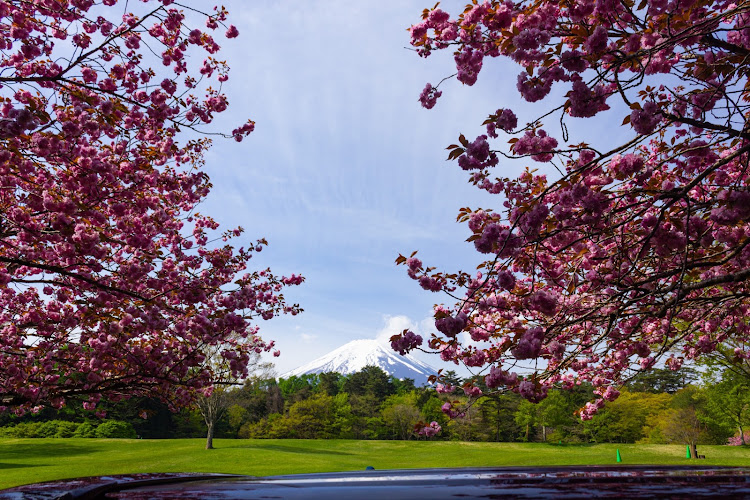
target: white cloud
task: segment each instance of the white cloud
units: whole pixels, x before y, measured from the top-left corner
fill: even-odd
[[[404,329],[408,329],[417,334],[422,336],[424,341],[423,348],[429,350],[426,344],[430,337],[430,334],[435,331],[434,324],[434,318],[430,316],[416,321],[405,315],[385,315],[383,318],[385,325],[377,332],[376,339],[381,342],[388,343],[391,336],[401,333]],[[433,367],[456,371],[460,376],[465,377],[473,375],[465,366],[443,362],[436,353],[426,353],[419,350],[410,351],[411,355]]]
[[[300,336],[303,342],[309,344],[314,342],[318,337],[318,335],[314,334],[302,333]]]
[[[418,333],[419,328],[417,324],[408,317],[404,315],[399,315],[395,316],[384,316],[385,323],[384,327],[377,332],[376,339],[381,342],[385,343],[389,343],[390,337],[401,333],[406,329],[412,330],[413,332]]]

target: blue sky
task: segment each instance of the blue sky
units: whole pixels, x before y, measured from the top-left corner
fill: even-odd
[[[423,110],[416,99],[426,82],[436,83],[453,72],[452,55],[447,51],[423,60],[408,48],[408,26],[418,21],[426,0],[368,2],[335,0],[297,2],[232,0],[225,3],[241,37],[223,41],[221,55],[232,68],[226,88],[231,109],[220,117],[226,131],[250,118],[256,121],[256,131],[242,143],[218,140],[206,158],[206,169],[215,187],[199,211],[217,218],[224,229],[239,225],[246,229],[244,244],[264,236],[271,244],[253,262],[260,267],[270,266],[277,274],[303,273],[307,282],[286,292],[287,300],[300,303],[305,313],[261,323],[262,336],[275,340],[283,355],[275,360],[278,374],[290,370],[353,339],[387,337],[409,326],[426,336],[433,304],[451,300],[447,297],[424,291],[393,263],[398,254],[418,250],[424,263],[446,270],[473,269],[481,258],[465,240],[469,228],[454,221],[460,206],[500,208],[502,200],[473,188],[455,162],[446,162],[446,149],[462,132],[472,139],[483,132],[481,121],[498,107],[514,107],[522,124],[543,110],[528,105],[519,111],[515,77],[520,68],[496,61],[486,65],[475,87],[468,88],[452,79],[440,88],[445,91],[434,110]],[[513,176],[524,164],[501,165],[500,174]],[[450,1],[440,5],[450,12],[458,12],[466,2]],[[439,368],[439,358],[421,358]]]

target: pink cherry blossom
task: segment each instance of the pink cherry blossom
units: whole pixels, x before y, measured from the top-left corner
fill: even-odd
[[[423,344],[423,340],[421,336],[415,334],[411,331],[408,330],[398,336],[394,336],[391,342],[391,347],[400,354],[404,355]]]
[[[434,437],[442,430],[440,425],[436,421],[432,421],[430,424],[422,428],[419,432],[420,435],[427,437]]]
[[[432,87],[432,85],[428,83],[423,90],[420,95],[419,100],[423,107],[427,109],[432,109],[434,106],[437,100],[443,93]]]
[[[483,260],[472,272],[435,270],[426,262],[408,266],[407,274],[428,289],[446,291],[455,305],[435,308],[435,332],[428,345],[445,361],[470,367],[492,390],[512,390],[538,403],[552,387],[572,388],[584,383],[592,384],[598,397],[581,408],[579,415],[585,421],[620,394],[617,387],[635,374],[661,364],[675,370],[732,342],[733,346],[750,343],[748,288],[750,284],[750,135],[742,125],[750,113],[750,91],[747,86],[750,17],[741,4],[708,4],[693,8],[665,0],[651,0],[638,6],[609,1],[571,3],[487,0],[470,4],[453,18],[442,11],[426,11],[422,24],[413,26],[411,43],[420,55],[451,49],[457,80],[472,86],[495,58],[517,66],[517,73],[506,75],[509,65],[491,74],[515,82],[518,96],[503,94],[487,100],[487,106],[504,106],[484,119],[485,134],[470,142],[462,134],[449,155],[475,187],[500,196],[496,209],[461,208],[457,220],[467,222],[470,243]],[[519,97],[541,110],[520,128],[511,103]],[[510,179],[502,156],[528,168]],[[534,369],[521,377],[514,369],[520,360]],[[440,34],[449,25],[457,31],[447,44]],[[452,417],[462,412],[459,406],[447,403],[444,411]],[[597,134],[587,133],[588,119],[597,116]],[[737,348],[736,358],[750,358],[749,349]],[[533,162],[550,163],[543,174]],[[583,132],[574,138],[572,120]],[[512,136],[499,138],[499,128]],[[475,398],[469,385],[463,391]]]
[[[266,244],[265,239],[233,246],[227,242],[243,237],[239,228],[218,234],[219,225],[208,216],[195,214],[196,206],[208,195],[211,184],[200,166],[209,143],[201,137],[200,125],[210,123],[227,108],[227,99],[210,80],[226,81],[227,65],[213,56],[220,48],[210,36],[184,25],[184,15],[167,0],[129,3],[132,13],[113,8],[114,0],[92,1],[56,1],[0,3],[5,31],[0,32],[0,64],[7,99],[0,108],[0,284],[0,406],[19,414],[49,405],[59,409],[71,398],[84,398],[83,406],[94,411],[103,397],[116,400],[137,395],[160,398],[174,407],[185,405],[223,378],[246,377],[250,353],[272,351],[274,342],[261,339],[257,323],[284,313],[297,314],[301,308],[283,302],[282,288],[303,283],[301,276],[279,277],[267,270],[251,270],[249,260]],[[239,140],[254,130],[251,121],[224,135]],[[226,11],[219,9],[207,15],[209,28],[226,20]],[[222,352],[214,363],[207,363],[206,350],[216,348]],[[159,67],[149,68],[145,61],[155,53]],[[237,30],[230,25],[226,36],[236,36]],[[64,48],[51,61],[53,47]],[[178,131],[192,129],[189,138]]]

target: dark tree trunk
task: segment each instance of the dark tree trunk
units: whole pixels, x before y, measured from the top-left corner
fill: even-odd
[[[496,418],[496,439],[495,437],[496,442],[500,442],[500,409],[501,408],[497,407]]]

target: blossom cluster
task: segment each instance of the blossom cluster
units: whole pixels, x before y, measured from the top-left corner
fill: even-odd
[[[498,109],[494,114],[490,116],[486,125],[487,129],[487,133],[488,137],[497,138],[498,136],[496,131],[498,127],[506,132],[512,132],[518,125],[518,121],[516,116],[511,109]]]
[[[420,95],[419,100],[422,106],[427,109],[432,109],[435,105],[437,100],[442,94],[442,92],[437,90],[437,88],[433,88],[431,84],[428,82]]]
[[[419,432],[420,436],[428,437],[433,437],[437,435],[442,429],[440,425],[436,421],[432,421],[429,425],[423,427]]]
[[[465,170],[480,170],[492,167],[498,164],[498,158],[495,152],[491,151],[486,135],[480,135],[473,142],[468,144],[465,153],[459,157],[458,162],[460,167]]]
[[[404,355],[423,344],[423,340],[421,336],[413,333],[412,331],[407,330],[401,335],[392,337],[391,346],[393,350],[399,352],[399,354]]]
[[[554,153],[558,145],[558,141],[554,137],[548,136],[544,130],[529,130],[524,133],[513,146],[513,152],[518,155],[528,155],[537,162],[548,162],[554,157]]]

